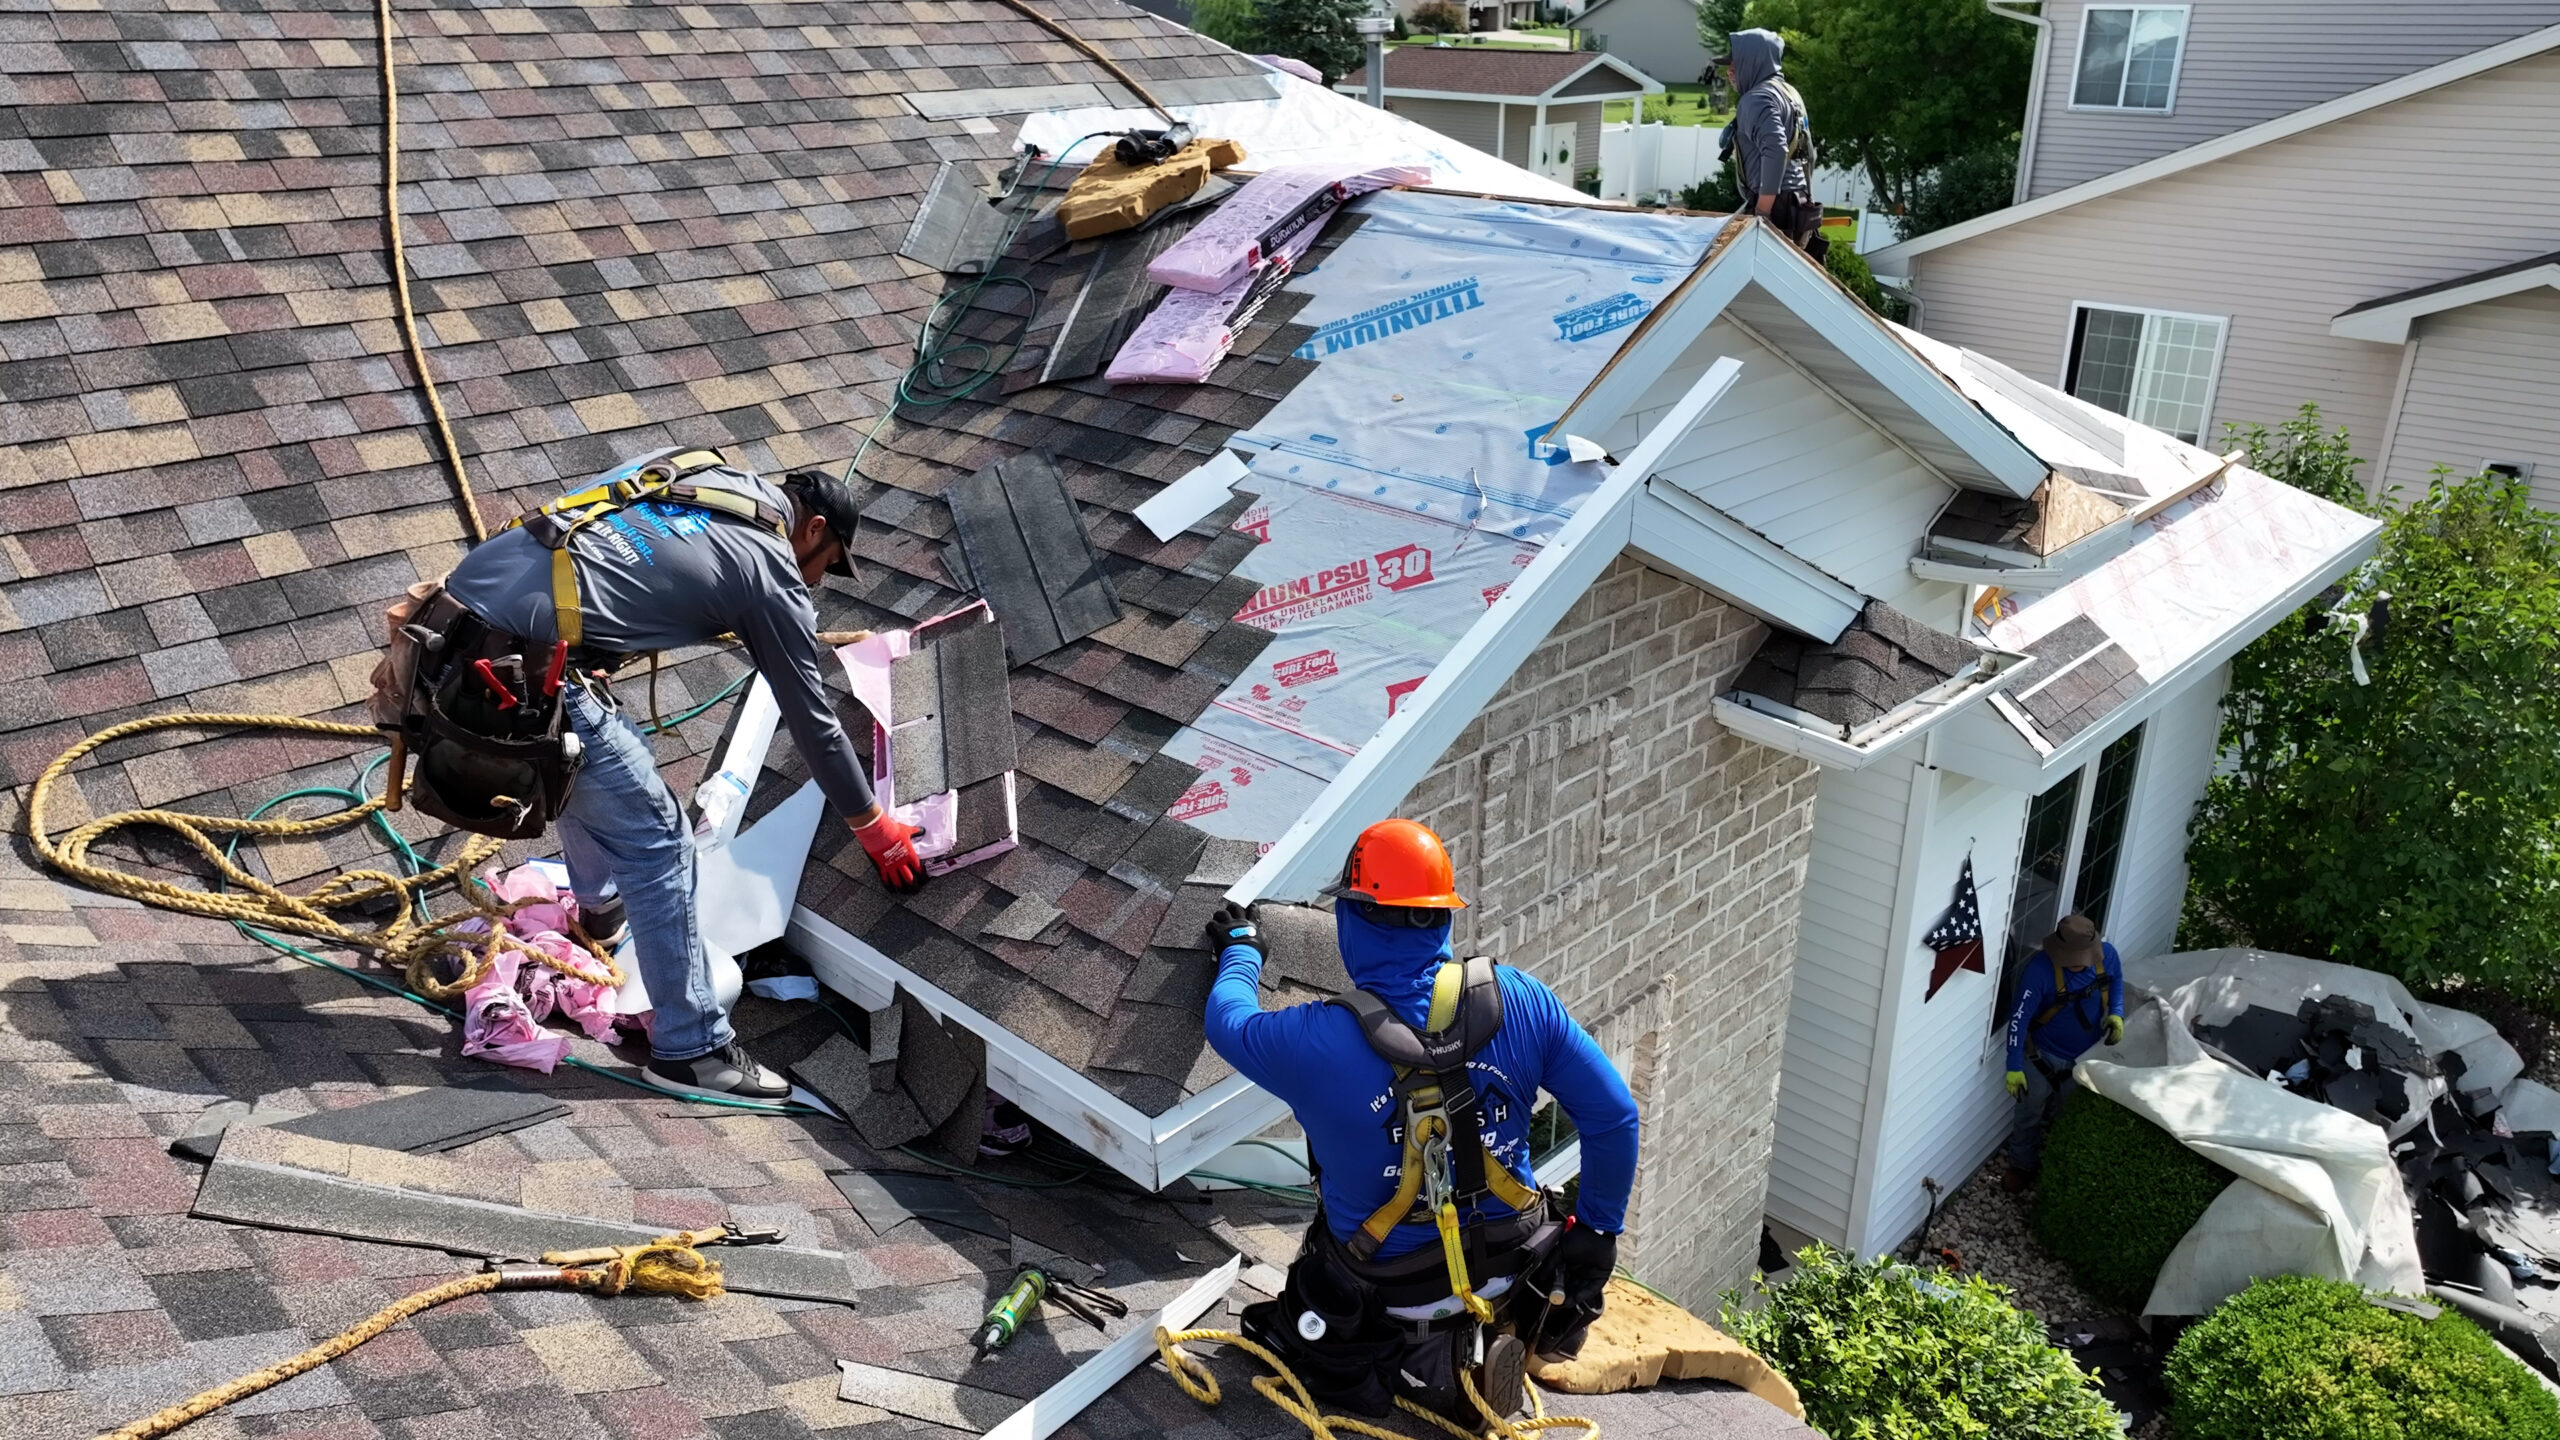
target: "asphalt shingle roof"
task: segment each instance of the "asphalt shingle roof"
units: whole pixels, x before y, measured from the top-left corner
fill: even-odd
[[[1979,656],[1970,646],[1872,599],[1837,639],[1827,644],[1774,628],[1737,678],[1735,688],[1821,717],[1854,732],[1967,669]]]

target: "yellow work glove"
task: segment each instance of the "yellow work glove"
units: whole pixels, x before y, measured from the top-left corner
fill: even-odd
[[[2027,1090],[2027,1080],[2023,1071],[2011,1070],[2006,1073],[2005,1080],[2006,1088],[2013,1097],[2023,1098]]]
[[[2103,1023],[2104,1043],[2110,1046],[2117,1045],[2123,1038],[2125,1026],[2124,1018],[2120,1015],[2111,1014],[2106,1016]]]

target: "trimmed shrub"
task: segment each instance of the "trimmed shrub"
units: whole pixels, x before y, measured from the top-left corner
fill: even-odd
[[[2074,1279],[2090,1294],[2121,1309],[2138,1313],[2170,1252],[2232,1178],[2230,1172],[2187,1149],[2159,1127],[2105,1097],[2074,1086],[2047,1138],[2033,1219],[2035,1238],[2071,1269]]]
[[[1884,297],[1869,265],[1846,236],[1834,236],[1828,248],[1823,264],[1826,271],[1846,289],[1859,298],[1870,310],[1881,314],[1884,309]]]
[[[2560,1405],[2516,1359],[2502,1352],[2477,1325],[2448,1309],[2432,1320],[2373,1304],[2356,1285],[2299,1276],[2263,1278],[2186,1331],[2165,1362],[2174,1440],[2560,1440]]]
[[[2109,1440],[2122,1435],[2119,1417],[2069,1355],[2047,1341],[2042,1324],[2009,1303],[2007,1291],[1979,1277],[1934,1276],[1885,1257],[1861,1263],[1818,1243],[1799,1253],[1793,1277],[1776,1287],[1754,1278],[1758,1308],[1746,1309],[1740,1293],[1727,1293],[1720,1324],[1783,1374],[1798,1388],[1810,1422],[1833,1440]]]
[[[1464,32],[1467,27],[1467,14],[1452,0],[1426,0],[1414,7],[1409,18],[1410,27],[1419,32],[1429,34],[1447,34]]]

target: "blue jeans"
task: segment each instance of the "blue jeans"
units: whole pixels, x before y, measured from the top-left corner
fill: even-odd
[[[609,711],[577,684],[562,691],[569,725],[584,745],[584,762],[556,824],[572,888],[582,908],[607,902],[618,893],[625,903],[639,970],[651,1000],[652,1055],[665,1060],[689,1060],[729,1044],[734,1034],[717,1000],[695,910],[695,851],[677,798],[660,775],[648,742],[623,714]]]
[[[2067,1089],[2069,1071],[2067,1066],[2060,1072],[2065,1082],[2059,1085],[2047,1073],[2038,1057],[2030,1051],[2025,1060],[2026,1091],[2013,1101],[2013,1127],[2007,1149],[2008,1162],[2016,1169],[2028,1171],[2037,1169],[2046,1132]]]

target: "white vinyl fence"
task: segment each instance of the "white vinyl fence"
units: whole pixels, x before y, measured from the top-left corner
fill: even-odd
[[[1717,128],[1650,123],[1612,122],[1602,124],[1599,166],[1602,198],[1654,203],[1677,203],[1680,191],[1715,174],[1719,166]],[[1822,165],[1813,172],[1813,196],[1824,205],[1861,211],[1860,250],[1871,249],[1894,240],[1891,218],[1867,210],[1873,187],[1863,171]]]

